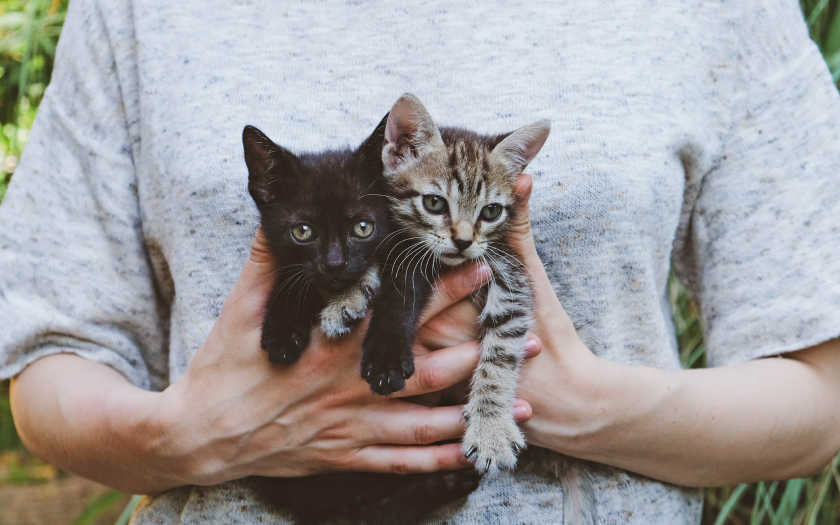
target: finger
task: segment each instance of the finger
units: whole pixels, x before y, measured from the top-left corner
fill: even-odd
[[[516,197],[516,216],[513,222],[509,240],[520,253],[524,253],[518,249],[524,247],[523,244],[529,241],[533,244],[531,236],[529,200],[533,187],[533,180],[528,174],[521,174],[517,180],[514,189]]]
[[[468,265],[446,273],[437,281],[435,292],[420,319],[420,326],[450,306],[467,297],[488,282],[492,273],[489,267],[485,263]]]
[[[275,262],[267,241],[262,229],[258,229],[252,241],[249,255],[244,264],[233,290],[242,294],[254,292],[261,296],[266,296],[273,285],[273,279],[267,277],[272,277],[276,269]]]
[[[479,344],[475,341],[470,341],[456,346],[425,354],[417,357],[415,363],[415,372],[407,382],[404,389],[396,393],[393,397],[407,397],[442,390],[469,378],[479,361]]]
[[[358,467],[354,464],[353,470],[398,474],[427,473],[449,470],[457,470],[472,466],[462,454],[460,442],[440,445],[428,446],[372,446],[366,447],[359,451],[356,456]]]
[[[262,229],[258,229],[252,241],[249,256],[245,261],[239,276],[223,306],[225,310],[233,309],[237,314],[237,319],[245,325],[260,326],[262,318],[262,311],[273,287],[276,276],[279,272]]]
[[[423,324],[418,331],[415,347],[415,353],[423,353],[428,351],[451,347],[469,341],[477,339],[478,335],[478,328],[477,319],[480,311],[474,303],[468,298],[456,303]]]
[[[464,431],[463,406],[450,406],[429,408],[421,406],[409,402],[396,400],[386,404],[384,411],[369,411],[364,418],[363,424],[368,428],[373,430],[370,438],[372,444],[413,445],[429,445],[438,442],[462,438]]]
[[[541,353],[542,347],[542,342],[537,336],[533,334],[529,334],[525,344],[524,351],[524,358],[529,359],[535,357]]]
[[[513,412],[514,418],[517,423],[522,423],[530,420],[533,415],[533,410],[531,406],[528,402],[521,399],[515,399],[513,406]]]

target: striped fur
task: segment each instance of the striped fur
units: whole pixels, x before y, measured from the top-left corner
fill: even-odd
[[[539,121],[507,135],[484,136],[458,128],[438,128],[417,98],[407,93],[393,107],[386,126],[383,156],[384,173],[393,198],[391,205],[397,227],[405,229],[405,236],[423,244],[437,266],[450,267],[469,261],[482,261],[492,269],[492,280],[474,297],[481,309],[479,320],[481,347],[480,361],[472,377],[469,401],[465,408],[466,430],[462,445],[464,453],[481,473],[514,468],[518,452],[525,447],[524,438],[513,417],[512,409],[527,335],[533,324],[533,298],[527,270],[506,239],[516,216],[514,185],[519,175],[540,150],[549,133],[549,122]],[[565,525],[586,525],[594,522],[591,491],[585,475],[575,462],[555,453],[548,468],[563,483],[566,505]],[[436,211],[424,204],[429,196],[446,200],[446,212]],[[490,220],[481,212],[489,206],[500,206],[499,215]]]

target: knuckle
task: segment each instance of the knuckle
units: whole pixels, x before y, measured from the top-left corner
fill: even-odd
[[[391,472],[395,474],[404,475],[413,472],[407,458],[403,455],[399,455],[392,461],[391,468]]]
[[[325,470],[330,470],[349,471],[358,469],[360,466],[360,462],[357,457],[357,454],[340,454],[330,459],[326,460]]]
[[[438,434],[437,429],[429,424],[422,424],[416,428],[414,433],[415,444],[428,445],[434,443],[439,440],[437,436]]]
[[[420,371],[419,376],[419,384],[422,391],[427,392],[433,392],[441,389],[447,387],[447,377],[445,372],[439,364],[432,362],[427,362]]]
[[[447,334],[447,324],[445,319],[440,314],[427,322],[423,325],[422,329],[424,337],[433,339],[434,341],[439,339]]]
[[[450,459],[447,455],[443,454],[439,454],[436,458],[435,462],[436,466],[436,470],[441,471],[445,470],[449,470],[453,467],[450,463]]]

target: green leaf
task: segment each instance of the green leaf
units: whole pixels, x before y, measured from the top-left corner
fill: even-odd
[[[93,525],[96,520],[104,514],[114,508],[123,498],[124,494],[115,490],[110,490],[91,501],[73,523],[73,525]]]
[[[115,525],[126,525],[131,516],[132,513],[136,507],[142,497],[143,496],[138,495],[134,495],[118,519],[115,523]]]
[[[715,525],[724,525],[725,521],[747,489],[750,486],[746,484],[741,484],[734,490],[722,508],[714,524]]]

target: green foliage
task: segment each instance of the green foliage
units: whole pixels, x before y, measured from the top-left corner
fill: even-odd
[[[67,0],[0,0],[0,201],[25,144],[41,98],[50,79],[56,45],[67,6]],[[827,525],[837,523],[840,515],[840,475],[837,458],[816,477],[782,482],[770,482],[707,490],[703,518],[703,525]],[[672,274],[667,283],[681,359],[687,368],[701,368],[706,365],[704,340],[698,312],[678,280]],[[840,83],[840,0],[800,0],[812,37],[819,45],[835,81]],[[0,452],[19,449],[22,445],[13,427],[8,396],[8,381],[0,384]],[[91,501],[75,523],[80,524],[92,523],[100,516],[122,502],[123,494],[110,491]],[[36,482],[37,474],[13,464],[9,475],[19,482]],[[125,525],[138,498],[134,497],[117,522]]]
[[[73,525],[94,525],[99,518],[107,513],[111,513],[116,505],[122,502],[125,496],[122,492],[111,490],[91,500],[86,507],[73,523]]]
[[[67,0],[0,0],[0,201],[3,196],[10,177],[16,165],[26,141],[39,104],[50,78],[56,46],[66,11]]]
[[[840,3],[836,0],[801,0],[801,5],[809,25],[811,37],[819,46],[833,76],[835,83],[840,82],[840,11]]]
[[[8,381],[0,382],[0,454],[9,450],[14,450],[20,447],[21,443],[15,429],[11,414],[10,400],[8,394]]]

